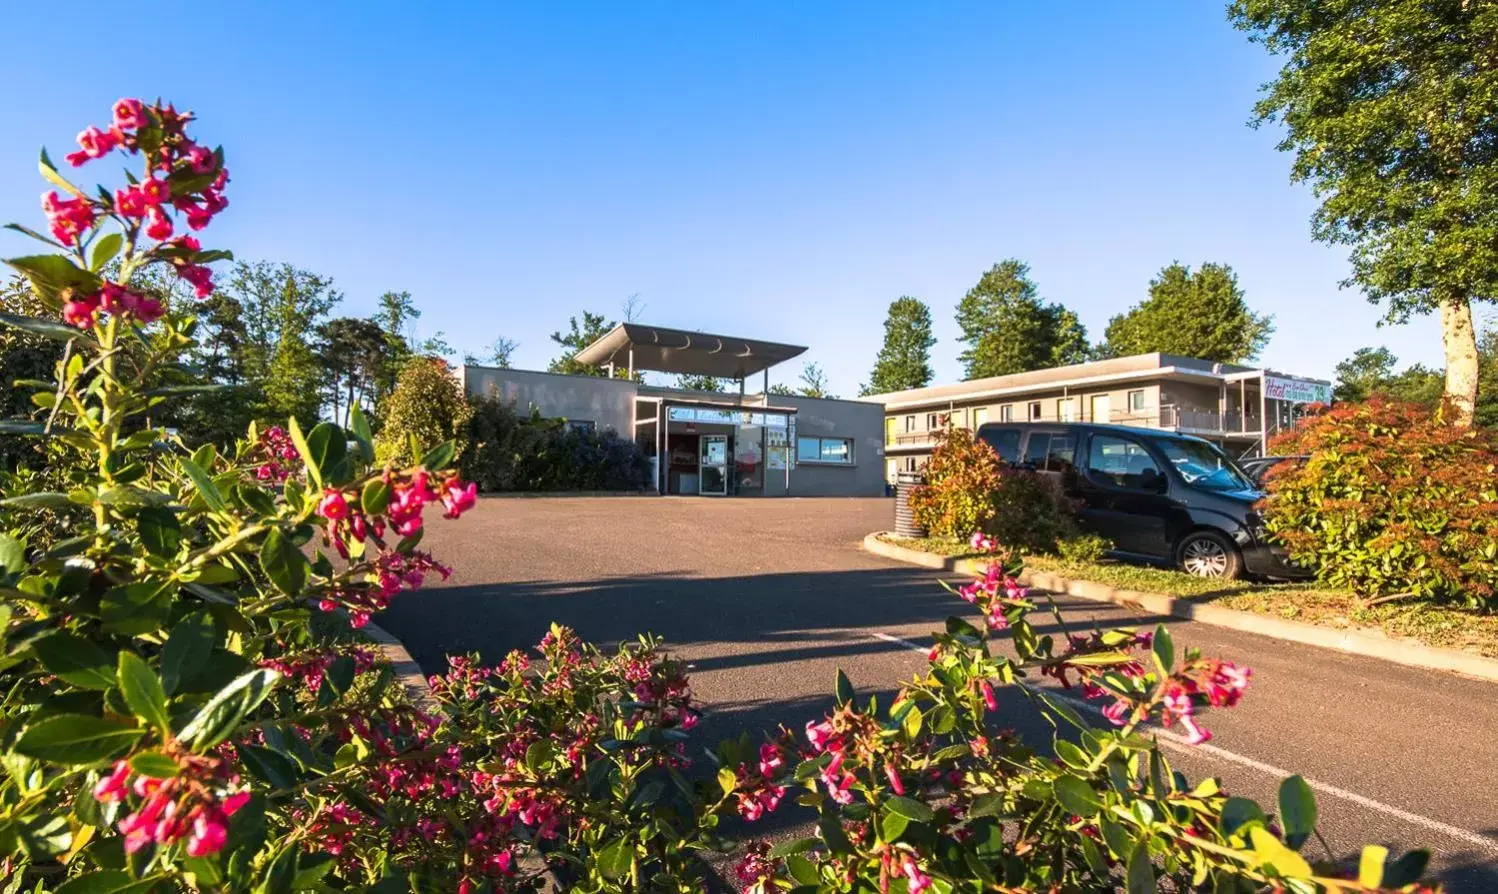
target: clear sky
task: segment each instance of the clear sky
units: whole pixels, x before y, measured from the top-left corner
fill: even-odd
[[[1380,311],[1354,290],[1340,290],[1346,251],[1311,242],[1309,189],[1291,185],[1275,132],[1247,127],[1257,88],[1277,66],[1226,22],[1222,2],[858,2],[202,3],[160,8],[98,2],[70,7],[2,0],[8,76],[0,81],[0,218],[39,225],[36,149],[44,142],[59,159],[85,123],[103,123],[121,95],[162,96],[199,113],[198,137],[228,150],[231,207],[215,221],[205,245],[232,248],[240,258],[286,261],[332,276],[346,296],[342,313],[368,315],[383,290],[409,290],[423,310],[422,334],[443,330],[459,351],[477,351],[500,334],[519,341],[516,366],[541,369],[556,352],[547,335],[585,308],[617,317],[624,298],[639,292],[646,322],[809,345],[839,394],[853,394],[872,366],[888,301],[906,293],[928,301],[936,321],[938,382],[959,377],[953,305],[990,265],[1011,255],[1029,263],[1043,297],[1073,307],[1096,338],[1112,315],[1145,297],[1148,280],[1170,261],[1230,263],[1255,309],[1274,314],[1278,329],[1262,359],[1275,369],[1323,376],[1360,345],[1387,344],[1405,362],[1442,363],[1434,321],[1377,329]],[[25,238],[2,232],[0,252],[27,252]]]

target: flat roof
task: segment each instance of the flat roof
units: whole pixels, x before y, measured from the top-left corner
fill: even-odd
[[[680,374],[739,379],[747,377],[804,353],[806,347],[626,322],[619,324],[574,356],[578,362],[595,366],[605,366],[611,363],[620,368],[630,365],[632,352],[634,369]]]

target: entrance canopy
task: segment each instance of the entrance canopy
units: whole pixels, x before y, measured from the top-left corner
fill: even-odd
[[[678,374],[711,376],[718,378],[742,379],[806,352],[805,347],[651,326],[627,322],[620,324],[575,355],[577,362],[595,366],[613,366]]]

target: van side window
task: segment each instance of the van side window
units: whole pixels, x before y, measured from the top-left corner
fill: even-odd
[[[1015,464],[1019,461],[1019,453],[1021,432],[1016,429],[989,429],[983,432],[982,437],[996,452],[1004,463]]]
[[[1057,434],[1052,436],[1046,460],[1045,470],[1063,472],[1070,471],[1074,468],[1075,448],[1075,436],[1068,434]]]
[[[1141,444],[1121,438],[1102,435],[1093,435],[1090,440],[1087,471],[1090,478],[1101,483],[1132,490],[1148,490],[1153,488],[1160,479],[1160,470],[1154,459]]]
[[[1025,463],[1032,466],[1038,470],[1045,468],[1047,457],[1052,436],[1048,433],[1038,432],[1032,432],[1029,438],[1024,459]]]

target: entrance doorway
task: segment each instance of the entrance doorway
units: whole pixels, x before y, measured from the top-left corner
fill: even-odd
[[[728,491],[728,448],[726,435],[700,435],[698,473],[699,493],[703,495],[726,495]]]

